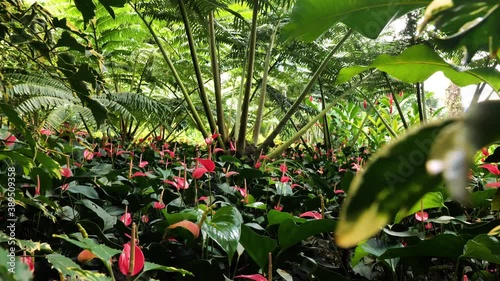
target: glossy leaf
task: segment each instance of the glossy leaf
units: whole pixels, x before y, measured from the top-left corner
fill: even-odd
[[[342,22],[354,30],[371,39],[376,39],[384,28],[388,23],[412,10],[425,6],[431,0],[362,0],[340,1],[308,0],[298,0],[295,4],[292,13],[290,21],[283,29],[283,39],[288,40],[299,37],[307,41],[313,41],[331,27],[337,23]]]
[[[285,221],[289,219],[299,223],[303,223],[307,221],[306,219],[296,217],[288,213],[286,213],[274,210],[272,210],[268,213],[267,217],[268,221],[268,226],[277,225],[275,224],[280,224]]]
[[[78,265],[70,259],[66,257],[59,254],[50,254],[46,256],[46,257],[49,262],[57,270],[64,276],[70,276],[72,280],[76,280],[81,278],[85,280],[94,281],[111,281],[112,279],[108,277],[103,274],[91,271],[86,270],[82,270],[79,265]]]
[[[363,172],[357,174],[350,187],[349,194],[341,210],[339,224],[336,233],[336,243],[343,247],[351,247],[375,234],[399,212],[404,213],[428,192],[432,190],[440,181],[439,177],[428,174],[426,170],[425,165],[431,147],[438,133],[451,122],[437,122],[439,123],[428,124],[410,132],[405,136],[386,146],[373,156]]]
[[[288,248],[294,245],[311,236],[327,232],[331,232],[335,229],[336,223],[335,221],[326,219],[308,221],[304,223],[297,225],[293,220],[289,219],[281,223],[278,232],[278,237],[281,249],[280,252],[282,252]]]
[[[75,185],[77,186],[72,186],[66,190],[69,192],[75,194],[80,194],[90,199],[99,199],[99,196],[97,192],[94,187],[87,186],[83,185]]]
[[[497,24],[500,20],[500,7],[497,1],[470,1],[466,0],[438,1],[437,0],[427,7],[423,23],[419,28],[423,29],[428,22],[432,22],[435,27],[445,35],[436,39],[436,44],[445,51],[450,51],[465,47],[464,61],[469,62],[478,51],[485,51],[490,53],[492,57],[500,50],[500,31]]]
[[[486,189],[488,190],[477,191],[473,192],[470,197],[472,205],[475,208],[489,208],[491,205],[491,200],[496,193],[498,191],[495,189]]]
[[[473,239],[468,241],[465,247],[464,254],[460,257],[465,258],[471,258],[486,261],[493,263],[500,264],[500,242],[497,237],[490,236],[486,234],[482,234],[477,236]]]
[[[453,234],[442,234],[427,240],[423,240],[414,245],[398,248],[389,249],[382,254],[380,258],[384,259],[400,257],[441,257],[453,259],[457,259],[463,252],[463,248],[465,244],[465,240],[460,236]]]
[[[466,86],[485,82],[495,89],[500,91],[500,72],[491,68],[479,68],[460,71],[454,66],[447,63],[430,47],[423,45],[415,45],[407,49],[397,56],[392,56],[385,54],[379,56],[368,66],[358,66],[348,67],[341,70],[336,81],[338,84],[347,82],[353,77],[369,69],[375,68],[388,74],[406,83],[414,83],[426,81],[430,76],[439,71],[443,72],[445,76],[459,86]]]
[[[239,241],[249,255],[259,266],[263,270],[267,269],[268,259],[268,253],[273,251],[277,246],[277,242],[269,237],[260,235],[256,233],[249,227],[245,225],[241,225],[241,237]]]
[[[231,261],[233,256],[236,251],[237,246],[240,239],[241,231],[241,225],[243,220],[238,210],[232,206],[225,206],[216,211],[215,215],[212,217],[207,219],[206,223],[204,223],[202,228],[208,235],[211,238],[227,253],[229,261]]]
[[[444,203],[444,199],[442,193],[438,192],[430,192],[426,194],[425,194],[422,199],[417,201],[412,207],[405,212],[398,212],[395,219],[395,223],[399,223],[404,217],[408,216],[420,211],[422,205],[424,210],[426,209],[435,208],[445,207]]]
[[[145,262],[144,265],[143,271],[137,276],[136,280],[138,280],[141,275],[146,272],[149,271],[157,270],[167,272],[176,272],[182,274],[182,276],[184,276],[188,275],[192,276],[194,275],[190,272],[186,270],[173,267],[160,265],[153,263],[149,262]]]
[[[62,239],[83,249],[89,250],[94,254],[105,264],[110,267],[111,267],[110,261],[112,257],[116,255],[121,253],[121,251],[116,249],[111,248],[105,245],[95,243],[92,239],[88,238],[84,238],[80,240],[78,240],[71,238],[66,235],[54,235],[54,237]]]
[[[79,201],[85,206],[92,211],[101,219],[103,223],[102,227],[104,231],[111,228],[116,224],[117,218],[108,214],[104,209],[95,203],[87,199],[83,199]]]

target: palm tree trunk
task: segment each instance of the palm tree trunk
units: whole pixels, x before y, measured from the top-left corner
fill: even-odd
[[[255,54],[256,45],[257,29],[257,21],[259,5],[259,0],[254,0],[250,40],[250,44],[249,48],[247,66],[245,86],[243,100],[241,110],[240,127],[236,144],[237,155],[243,155],[245,151],[246,131],[248,120],[249,103],[250,99],[254,68]]]
[[[271,145],[273,141],[293,115],[298,109],[303,100],[306,96],[311,90],[330,60],[352,33],[352,30],[350,29],[339,42],[332,50],[327,56],[316,71],[311,79],[295,102],[284,117],[276,127],[266,139],[259,148],[258,151],[264,150]]]

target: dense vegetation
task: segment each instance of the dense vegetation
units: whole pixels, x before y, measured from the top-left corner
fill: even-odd
[[[477,102],[486,86],[496,93],[500,90],[500,32],[496,25],[500,17],[499,1],[362,0],[350,1],[299,0],[235,1],[226,0],[64,1],[51,0],[32,4],[17,0],[0,2],[0,186],[1,190],[0,273],[1,280],[475,280],[499,280],[500,248],[500,212],[498,128],[500,101]],[[457,90],[450,86],[445,107],[423,86],[426,79],[440,70],[457,86],[478,85],[470,107],[463,114]],[[399,25],[388,25],[398,18]]]

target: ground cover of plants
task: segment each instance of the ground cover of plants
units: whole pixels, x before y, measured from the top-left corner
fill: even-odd
[[[33,4],[10,0],[0,3],[0,105],[0,280],[258,280],[500,280],[500,195],[499,100],[488,100],[500,90],[498,23],[500,7],[496,1],[410,1],[378,0],[340,1],[307,0],[287,1],[108,1],[76,0],[66,4],[56,0]],[[476,91],[466,111],[461,105],[459,87],[448,87],[445,106],[423,87],[425,79],[440,71],[458,86],[476,85]],[[396,17],[406,19],[404,30],[383,32]],[[486,101],[478,102],[485,88],[492,89]]]

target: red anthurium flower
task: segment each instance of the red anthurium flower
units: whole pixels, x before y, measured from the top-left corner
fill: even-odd
[[[61,190],[64,191],[68,190],[69,186],[70,185],[66,183],[67,184],[63,184],[61,187]]]
[[[213,134],[212,134],[211,138],[214,139],[218,138],[220,135],[221,134],[215,133]]]
[[[175,153],[172,151],[167,149],[167,150],[164,151],[167,152],[171,158],[175,158]]]
[[[52,131],[51,131],[47,129],[41,129],[40,132],[40,134],[44,135],[49,136],[53,134]]]
[[[429,223],[426,223],[424,227],[427,229],[432,229],[432,225],[433,226],[431,222],[427,222]]]
[[[148,223],[149,221],[149,217],[146,215],[142,215],[141,220],[143,223]]]
[[[400,91],[399,94],[400,97],[402,97],[404,93],[403,91]]]
[[[156,209],[161,209],[165,208],[165,204],[160,202],[154,202],[153,207]]]
[[[61,168],[60,172],[63,177],[68,178],[72,176],[73,176],[73,175],[72,171],[68,168],[66,167],[62,167],[64,168]]]
[[[120,217],[120,220],[126,225],[124,226],[129,226],[132,222],[132,217],[130,213],[126,212],[125,214]]]
[[[253,166],[257,169],[259,169],[261,166],[261,162],[258,162]]]
[[[5,141],[5,144],[8,146],[13,146],[18,139],[17,139],[15,135],[11,134]]]
[[[333,192],[336,194],[340,194],[345,193],[344,190],[340,189],[338,189]]]
[[[199,197],[198,201],[204,201],[208,199],[208,197],[206,196],[202,196],[200,197]]]
[[[83,136],[89,135],[88,134],[88,132],[84,131],[80,131],[76,132],[76,135]]]
[[[180,177],[174,177],[174,181],[166,180],[164,182],[172,185],[178,190],[183,189],[187,189],[189,188],[189,184],[184,178]]]
[[[134,175],[133,173],[131,177],[133,178],[136,177],[140,177],[147,176],[147,174],[143,172],[139,171],[137,172],[134,173]]]
[[[280,182],[285,183],[289,181],[290,179],[291,178],[287,176],[283,176],[280,178]]]
[[[225,176],[227,178],[233,175],[236,175],[240,173],[234,171],[230,171],[226,173]]]
[[[141,168],[143,168],[148,165],[148,161],[140,161],[139,166]]]
[[[195,159],[209,172],[213,172],[215,169],[215,162],[209,159],[203,159],[197,158],[199,159]]]
[[[363,105],[364,109],[368,108],[367,107],[367,102],[368,101],[364,100]]]
[[[280,166],[280,170],[282,173],[286,173],[288,170],[287,166],[285,165],[287,164],[281,164]]]
[[[468,281],[469,280],[467,275],[464,274],[462,278],[462,281]]]
[[[213,139],[211,137],[207,137],[206,139],[205,137],[205,142],[207,145],[211,145],[213,143]]]
[[[321,214],[315,211],[309,211],[305,212],[299,215],[299,217],[311,217],[315,219],[322,219],[322,218]]]
[[[208,172],[208,170],[204,167],[199,167],[195,169],[194,170],[192,174],[192,177],[196,179],[197,179],[201,178],[204,174]]]
[[[493,187],[497,188],[500,187],[500,182],[490,182],[492,183],[488,183],[484,186],[489,187]]]
[[[33,273],[35,269],[34,258],[31,256],[27,256],[25,255],[20,257],[21,262],[25,263],[28,267],[31,272]]]
[[[499,170],[497,165],[489,164],[484,164],[479,167],[487,169],[490,173],[491,173],[498,176],[499,174],[500,176],[500,170]]]
[[[123,250],[121,254],[120,255],[118,263],[119,265],[120,272],[125,275],[128,275],[130,267],[131,249],[130,241],[129,243],[123,245]],[[135,252],[135,256],[134,267],[131,275],[134,276],[138,274],[143,268],[144,267],[145,259],[144,255],[141,249],[136,245],[134,250]]]
[[[283,206],[279,204],[279,205],[274,206],[274,209],[278,211],[282,211],[283,207]]]
[[[300,187],[300,185],[298,184],[292,184],[291,187],[292,189],[296,187]]]
[[[236,148],[233,142],[231,140],[229,144],[230,144],[230,151],[236,151]]]
[[[239,191],[242,196],[245,197],[247,196],[247,190],[245,188],[241,188],[237,186],[234,186],[235,189]]]
[[[225,151],[221,148],[215,148],[213,151],[215,153],[222,152]]]
[[[267,278],[259,274],[255,274],[251,275],[239,275],[234,277],[237,278],[241,278],[248,279],[256,281],[267,281]]]
[[[428,220],[429,216],[427,212],[423,211],[420,211],[415,213],[415,217],[417,221],[421,221],[422,222]]]
[[[488,148],[484,147],[481,149],[482,154],[485,156],[489,156],[489,153]]]
[[[94,155],[93,152],[90,151],[86,149],[85,151],[84,149],[83,155],[85,160],[89,161],[93,159]]]

